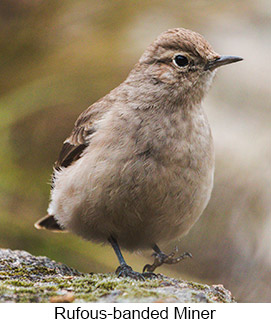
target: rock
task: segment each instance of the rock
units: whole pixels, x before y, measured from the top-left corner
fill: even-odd
[[[128,278],[117,278],[115,274],[93,274],[95,273],[86,274],[82,273],[63,264],[55,262],[46,257],[37,257],[32,255],[25,251],[4,249],[0,249],[0,302],[187,302],[196,303],[200,302],[223,303],[228,303],[235,302],[230,292],[221,285],[209,285],[174,279],[159,274],[157,279],[148,279],[145,281],[135,281]]]

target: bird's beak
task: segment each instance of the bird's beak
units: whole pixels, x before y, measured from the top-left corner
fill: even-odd
[[[205,66],[205,70],[213,70],[217,68],[218,67],[229,64],[237,62],[243,60],[243,58],[235,56],[220,56],[220,57],[214,60],[208,62]]]

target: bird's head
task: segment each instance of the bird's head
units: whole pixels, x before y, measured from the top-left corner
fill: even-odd
[[[233,56],[222,56],[215,52],[209,43],[199,34],[195,32],[181,28],[171,29],[161,34],[145,51],[141,57],[135,69],[139,73],[144,75],[144,81],[147,80],[154,86],[148,86],[151,93],[156,86],[158,95],[163,96],[168,96],[177,103],[184,101],[188,101],[195,104],[200,102],[209,88],[217,67],[242,60],[242,58]]]

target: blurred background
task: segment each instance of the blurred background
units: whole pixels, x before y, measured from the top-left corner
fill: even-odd
[[[214,189],[210,203],[201,218],[187,236],[176,242],[180,251],[191,251],[193,259],[184,261],[176,266],[161,267],[161,272],[175,277],[222,285],[231,290],[237,301],[246,302],[271,302],[271,139],[271,97],[270,93],[271,73],[270,55],[271,49],[271,2],[267,0],[213,1],[204,0],[190,1],[178,0],[121,1],[67,0],[63,1],[37,0],[0,0],[0,7],[0,233],[0,247],[25,250],[36,255],[44,255],[74,267],[83,272],[106,272],[115,270],[118,261],[110,247],[92,244],[70,234],[58,234],[34,230],[33,223],[46,213],[50,188],[49,184],[52,167],[64,140],[68,136],[79,113],[123,81],[146,47],[160,32],[173,27],[185,27],[202,33],[218,52],[225,55],[236,55],[246,58],[243,62],[225,67],[219,70],[213,86],[204,103],[212,127],[216,150],[216,168]],[[125,254],[127,261],[137,270],[141,270],[144,264],[152,261],[151,250],[142,254]],[[164,246],[164,252],[170,252],[174,245]]]

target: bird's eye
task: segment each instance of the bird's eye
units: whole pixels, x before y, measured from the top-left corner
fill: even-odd
[[[188,65],[188,60],[185,56],[181,55],[179,55],[179,54],[175,56],[173,60],[176,65],[180,67],[183,67]]]

